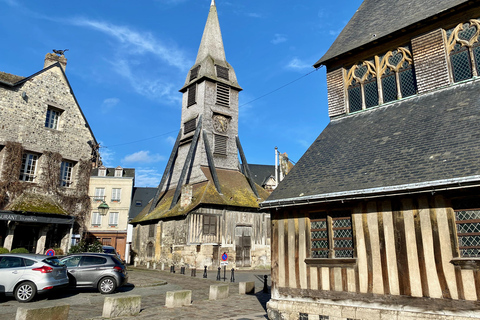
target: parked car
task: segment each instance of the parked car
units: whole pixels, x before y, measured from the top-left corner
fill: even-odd
[[[102,245],[102,248],[103,252],[108,254],[112,254],[116,255],[121,261],[121,257],[120,255],[113,246],[104,245],[103,247]]]
[[[66,267],[61,263],[57,257],[51,256],[32,254],[0,254],[0,292],[8,296],[13,295],[18,302],[29,302],[38,294],[47,292],[59,288],[68,286],[69,281]]]
[[[113,293],[117,288],[126,284],[128,280],[128,276],[126,266],[115,255],[102,253],[80,253],[68,255],[60,260],[67,268],[71,286],[79,288],[82,287],[86,287],[97,288],[100,293],[105,294]]]

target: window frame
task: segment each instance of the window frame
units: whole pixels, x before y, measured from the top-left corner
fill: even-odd
[[[73,183],[72,177],[73,175],[73,170],[75,166],[75,164],[74,163],[70,161],[62,160],[60,168],[60,186],[63,187],[71,187]]]
[[[111,197],[111,202],[121,202],[121,188],[112,188]]]
[[[119,216],[119,212],[110,212],[109,215],[109,223],[108,223],[110,227],[117,227],[118,225]]]
[[[38,161],[40,157],[38,154],[26,152],[22,154],[22,162],[20,170],[19,180],[21,181],[34,183],[36,179],[37,168],[38,166]]]
[[[50,105],[48,105],[46,114],[45,119],[45,128],[51,129],[54,130],[59,130],[59,125],[61,117],[63,111]]]
[[[98,202],[106,200],[105,199],[105,188],[103,187],[96,187],[94,191],[94,195],[93,199]],[[104,192],[100,192],[101,189]]]
[[[102,217],[99,212],[93,211],[91,217],[91,223],[90,223],[92,227],[100,227],[102,224]]]
[[[217,216],[213,215],[203,215],[202,224],[202,231],[203,235],[217,236],[217,224],[218,226],[217,219],[218,221]],[[213,231],[212,233],[212,229],[213,227]]]
[[[313,212],[310,214],[309,257],[305,259],[305,263],[309,265],[317,265],[351,267],[357,263],[356,253],[354,227],[351,211],[349,210],[341,210],[337,211],[323,211]],[[327,241],[328,248],[324,251],[328,251],[328,257],[312,257],[312,251],[318,251],[313,249],[312,242],[319,239],[323,239]],[[348,220],[350,221],[350,227],[347,229],[351,230],[351,237],[334,237],[334,231],[341,230],[348,230],[344,227],[334,228],[334,221],[339,220]],[[314,239],[312,236],[312,232],[321,231],[320,229],[312,229],[312,223],[316,221],[326,221],[326,228],[322,231],[326,231],[326,238],[320,238]],[[344,250],[338,250],[339,247],[334,246],[336,241],[345,240],[349,238],[353,245]],[[338,251],[345,251],[348,250],[352,250],[352,257],[336,257],[335,252]]]

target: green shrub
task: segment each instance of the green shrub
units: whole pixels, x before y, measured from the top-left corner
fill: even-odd
[[[54,248],[55,254],[55,255],[59,256],[57,255],[64,255],[64,252],[62,248]]]
[[[27,249],[23,248],[16,248],[10,251],[12,252],[9,253],[19,253],[23,254],[26,253],[30,253]]]
[[[99,253],[103,252],[102,248],[102,244],[100,241],[96,240],[92,243],[88,243],[84,240],[81,240],[78,244],[71,247],[69,253],[93,252],[99,252]]]
[[[0,247],[0,254],[10,253],[9,252],[9,250],[3,247]]]
[[[100,253],[103,252],[102,245],[102,243],[100,241],[96,240],[94,242],[89,245],[88,246],[88,252],[96,252]]]

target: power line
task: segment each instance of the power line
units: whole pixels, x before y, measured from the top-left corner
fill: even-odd
[[[239,108],[256,101],[263,98],[284,88],[315,72],[319,70],[323,65],[322,65],[292,81],[289,82],[263,95],[239,106]],[[103,146],[100,148],[110,148],[120,146],[142,142],[144,141],[153,139],[173,133],[178,131],[171,131],[169,132],[154,136],[138,140],[119,144],[108,146]]]

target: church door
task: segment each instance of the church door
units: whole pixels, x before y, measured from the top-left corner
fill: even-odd
[[[251,265],[250,250],[251,252],[251,239],[253,231],[252,227],[238,226],[235,229],[236,254],[236,263],[237,267],[250,267]]]

